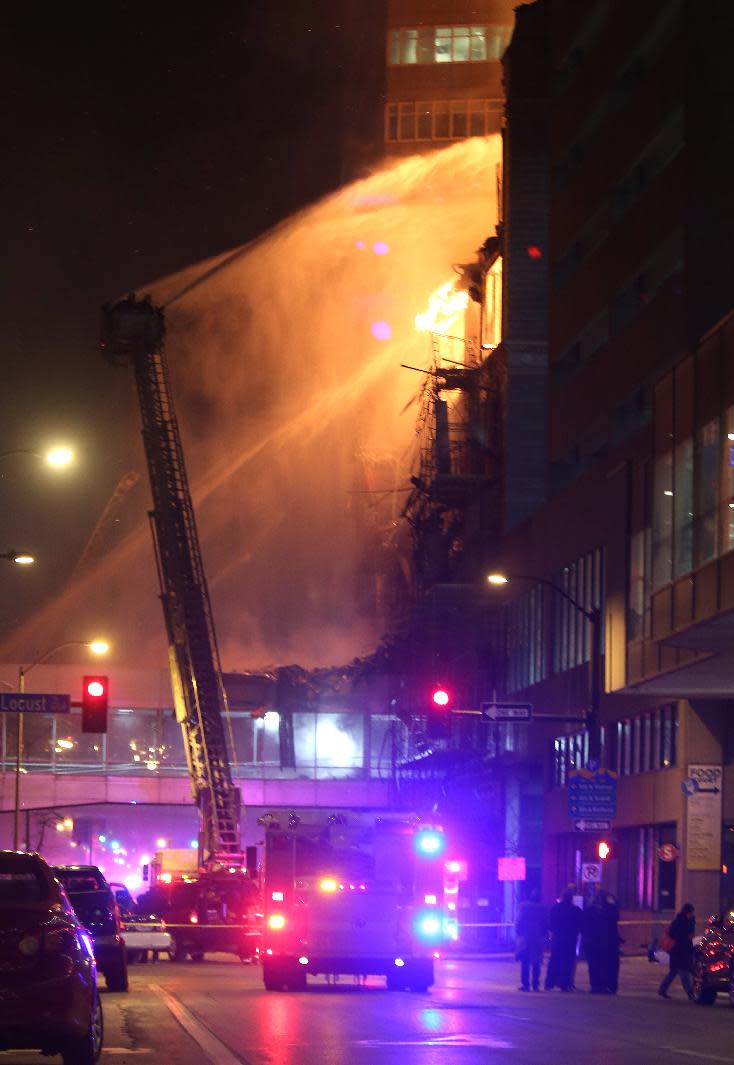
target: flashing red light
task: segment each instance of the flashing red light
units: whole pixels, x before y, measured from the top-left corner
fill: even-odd
[[[529,245],[527,248],[527,253],[529,258],[536,261],[541,259],[543,254],[541,249],[536,245]]]

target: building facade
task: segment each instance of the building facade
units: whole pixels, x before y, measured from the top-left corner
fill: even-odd
[[[435,148],[472,136],[483,136],[500,131],[504,104],[501,58],[512,32],[513,5],[504,0],[388,0],[386,63],[387,67],[384,124],[385,152],[390,155],[409,154]]]
[[[518,483],[511,422],[507,425],[505,535],[498,561],[508,572],[528,576],[508,590],[505,695],[533,702],[539,716],[580,719],[534,726],[547,751],[543,882],[549,898],[569,883],[601,875],[603,885],[618,895],[636,945],[686,900],[704,916],[731,899],[734,822],[732,771],[734,576],[734,315],[726,278],[733,217],[725,190],[734,148],[726,115],[730,93],[724,72],[731,63],[732,10],[726,4],[652,3],[633,10],[631,5],[540,0],[521,8],[509,53],[506,173],[505,325],[510,342],[521,310],[532,324],[545,318],[547,361],[537,391],[545,391],[545,425],[530,457],[543,482],[513,510],[512,485]],[[617,775],[617,812],[603,833],[578,831],[569,812],[569,774],[594,770],[597,760]],[[589,707],[589,672],[594,650],[589,614],[600,611],[603,686],[598,720],[581,721]],[[531,232],[519,203],[542,155],[547,159],[548,201]],[[544,37],[550,62],[545,87],[525,67],[527,56]],[[534,288],[527,280],[532,263],[546,263],[547,273]],[[511,172],[513,144],[525,153],[525,170]],[[607,859],[597,857],[600,837],[611,846]],[[528,121],[528,97],[535,101],[536,123]],[[512,390],[512,353],[508,354],[508,395]]]

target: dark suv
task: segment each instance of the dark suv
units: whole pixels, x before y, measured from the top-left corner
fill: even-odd
[[[732,974],[732,958],[734,954],[734,910],[729,910],[721,914],[717,914],[708,918],[703,935],[695,950],[694,966],[692,987],[694,1000],[701,1005],[709,1005],[713,1003],[718,992],[729,993]]]
[[[102,1011],[97,988],[97,975],[91,940],[50,868],[39,854],[0,850],[0,1051],[11,1049],[40,1050],[44,1055],[62,1054],[64,1065],[95,1065],[101,1053],[103,1029]]]
[[[54,866],[53,873],[62,883],[78,917],[93,938],[94,952],[98,967],[104,974],[109,991],[128,991],[127,961],[125,944],[121,934],[121,919],[115,895],[98,867],[90,865]]]

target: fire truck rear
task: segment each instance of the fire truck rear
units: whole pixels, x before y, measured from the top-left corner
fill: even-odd
[[[268,815],[259,822],[265,826],[264,878],[263,978],[266,989],[305,989],[307,974],[385,975],[388,989],[426,991],[434,980],[434,959],[445,935],[441,902],[445,837],[440,827],[420,823],[416,817],[338,813],[304,815]]]

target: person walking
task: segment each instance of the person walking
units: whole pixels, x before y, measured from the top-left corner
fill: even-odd
[[[546,909],[539,900],[539,891],[532,889],[527,900],[521,903],[516,924],[516,956],[521,964],[521,991],[530,991],[531,981],[533,991],[540,991],[540,974],[546,937],[548,928],[548,915]]]
[[[659,986],[658,995],[664,998],[671,998],[667,991],[678,975],[689,1000],[693,998],[692,987],[692,975],[694,964],[694,957],[693,938],[695,930],[695,915],[694,906],[690,903],[686,903],[674,919],[669,928],[669,933],[674,942],[674,946],[669,951],[669,971]]]
[[[561,897],[551,908],[549,916],[549,924],[551,936],[551,948],[545,981],[545,989],[550,990],[557,986],[563,991],[569,992],[575,990],[575,974],[577,943],[581,928],[582,910],[573,903],[575,888],[570,884],[563,892]]]

